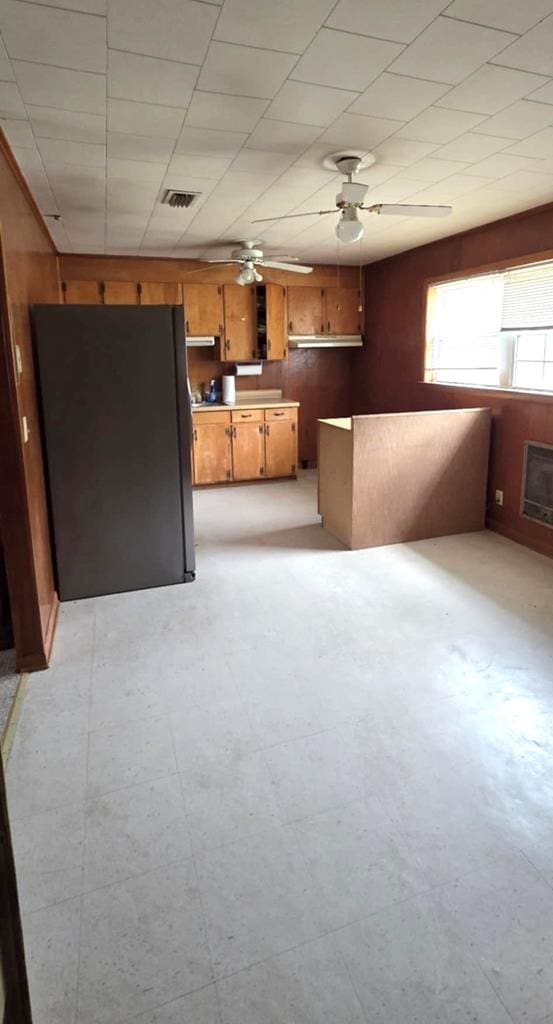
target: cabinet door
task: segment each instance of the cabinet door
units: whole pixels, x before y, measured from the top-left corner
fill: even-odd
[[[255,301],[255,291],[252,287],[230,284],[224,286],[225,338],[223,360],[251,360],[257,358],[257,343]]]
[[[288,333],[294,335],[311,335],[325,333],[325,306],[324,289],[312,286],[288,286]]]
[[[182,305],[182,288],[180,282],[168,282],[164,283],[154,282],[141,282],[139,291],[140,305]]]
[[[265,474],[266,478],[285,477],[296,475],[297,469],[297,441],[296,422],[289,420],[274,420],[265,424]]]
[[[221,423],[196,424],[193,429],[194,479],[194,484],[206,484],[224,482],[232,479],[231,441],[230,435],[231,428]]]
[[[101,300],[99,285],[97,281],[68,281],[62,283],[62,289],[65,304],[100,304]]]
[[[234,480],[248,480],[264,476],[264,424],[257,422],[240,422],[232,425],[232,467]]]
[[[224,332],[223,293],[222,286],[213,284],[193,284],[183,283],[183,290],[186,332],[188,336],[222,336]]]
[[[326,291],[326,309],[327,331],[331,334],[360,334],[362,329],[362,315],[359,310],[360,300],[358,289],[328,287]]]
[[[280,360],[286,357],[287,353],[286,306],[286,291],[282,286],[274,284],[266,284],[266,317],[267,339],[267,360]]]
[[[104,304],[123,304],[127,305],[134,304],[138,304],[138,290],[137,283],[125,281],[107,281],[103,283]]]

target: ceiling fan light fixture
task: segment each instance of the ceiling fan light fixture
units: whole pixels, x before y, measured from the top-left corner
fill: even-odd
[[[235,279],[236,283],[243,286],[253,283],[256,278],[256,272],[251,261],[247,261],[241,268]]]
[[[336,234],[340,242],[347,244],[353,243],[360,240],[363,236],[364,232],[364,228],[358,217],[358,212],[356,208],[347,208],[342,210],[336,229]]]

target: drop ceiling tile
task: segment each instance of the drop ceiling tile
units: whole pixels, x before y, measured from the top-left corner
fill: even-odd
[[[27,113],[16,84],[12,82],[0,82],[0,117],[14,119],[27,119]]]
[[[3,0],[0,10],[0,28],[10,58],[31,61],[76,69],[81,71],[106,72],[106,34],[105,19],[15,0]]]
[[[483,119],[482,115],[461,111],[455,111],[437,107],[431,107],[424,111],[399,130],[398,137],[425,142],[433,142],[437,144],[444,144],[479,124]]]
[[[235,158],[232,162],[230,170],[235,171],[251,171],[270,174],[277,176],[286,170],[294,160],[294,154],[251,149],[243,149]]]
[[[109,131],[133,134],[140,134],[151,137],[167,139],[171,138],[176,139],[182,126],[185,110],[181,109],[147,103],[108,98],[108,114],[107,121]]]
[[[394,165],[402,166],[407,166],[427,156],[438,148],[436,144],[414,141],[394,136],[379,145],[375,151],[375,155],[379,163],[383,162]]]
[[[266,118],[284,121],[292,123],[325,127],[329,125],[356,99],[358,94],[354,92],[297,82],[287,81],[271,104],[266,112]]]
[[[107,179],[106,198],[108,211],[121,218],[125,217],[130,222],[143,222],[145,215],[151,211],[151,207],[158,197],[158,188],[155,183],[147,182],[130,182],[125,179]]]
[[[461,173],[470,165],[466,162],[454,161],[432,157],[427,157],[422,160],[417,162],[409,167],[409,177],[413,180],[419,180],[425,182],[438,182],[456,173]]]
[[[247,132],[252,130],[267,107],[267,101],[263,99],[244,97],[230,96],[225,94],[195,91],[185,121],[187,126]]]
[[[198,80],[198,88],[202,90],[245,96],[273,99],[297,61],[297,55],[267,50],[261,52],[257,49],[221,42],[213,41],[210,46]]]
[[[36,63],[14,61],[13,68],[22,98],[25,103],[105,115],[106,105],[106,93],[105,77],[99,74],[82,72]]]
[[[541,81],[546,83],[528,96],[528,99],[533,101],[542,103],[553,104],[553,81],[550,79],[545,81],[542,77]]]
[[[514,35],[443,17],[438,17],[396,60],[389,69],[393,72],[446,83],[457,84],[473,72],[484,62],[496,55],[513,41]]]
[[[499,179],[518,170],[527,169],[531,168],[533,162],[530,158],[510,155],[503,152],[498,152],[472,164],[470,173],[489,178],[495,179]]]
[[[274,176],[252,172],[240,172],[228,171],[215,187],[213,191],[214,197],[223,195],[244,200],[243,208],[256,199],[274,183]]]
[[[543,104],[522,100],[515,103],[508,108],[490,118],[475,128],[475,132],[514,139],[522,139],[549,125],[553,124],[553,108],[547,104]]]
[[[243,133],[192,127],[185,124],[182,129],[175,147],[175,154],[182,153],[204,155],[219,157],[232,157],[238,153],[248,137],[247,133]]]
[[[402,49],[401,44],[394,43],[324,28],[319,32],[292,72],[291,78],[299,81],[358,91],[362,90],[399,55]]]
[[[491,136],[483,136],[468,132],[459,138],[440,148],[434,155],[439,158],[465,161],[471,163],[478,161],[509,146],[510,140],[506,138],[498,138]]]
[[[461,196],[466,195],[489,183],[485,177],[461,173],[452,175],[446,179],[428,186],[414,194],[417,203],[442,204],[448,204],[453,202]]]
[[[246,203],[240,198],[224,195],[219,196],[211,196],[191,223],[193,234],[204,234],[210,239],[215,238],[233,223],[244,210]]]
[[[553,128],[549,127],[524,140],[517,143],[509,148],[508,153],[513,155],[517,155],[544,159],[553,158]]]
[[[349,109],[349,113],[388,118],[407,122],[435,102],[449,90],[447,85],[384,72],[378,77]]]
[[[27,110],[34,133],[36,137],[60,139],[105,144],[106,137],[105,116],[81,112],[62,110],[40,106],[28,105]]]
[[[523,36],[517,40],[496,56],[492,63],[497,63],[501,65],[544,75],[553,75],[553,15],[550,15]]]
[[[224,41],[300,54],[307,47],[317,31],[321,27],[334,5],[335,0],[303,0],[299,3],[295,0],[281,0],[277,3],[272,0],[256,0],[254,11],[250,0],[226,0],[221,12],[215,33],[215,38]]]
[[[333,11],[327,23],[331,27],[343,29],[347,31],[404,43],[410,43],[448,5],[444,0],[395,0],[372,2],[365,0],[340,0]]]
[[[403,122],[381,118],[364,116],[346,113],[341,115],[324,133],[323,139],[327,141],[331,150],[333,146],[344,146],[369,151],[403,127]]]
[[[54,188],[63,187],[82,190],[85,195],[89,188],[94,188],[99,185],[105,188],[106,175],[104,166],[98,166],[70,164],[49,160],[45,161],[49,180]]]
[[[174,139],[163,139],[123,133],[107,132],[107,149],[109,157],[134,160],[143,162],[168,163],[174,147]]]
[[[0,81],[13,81],[14,76],[9,58],[1,38],[0,39]]]
[[[215,5],[189,0],[164,0],[162,11],[157,0],[110,0],[108,16],[108,32],[109,46],[116,49],[197,65],[203,61],[219,11]]]
[[[267,190],[267,192],[249,206],[247,211],[247,215],[250,224],[257,218],[266,218],[283,216],[293,211],[298,204],[298,195],[292,188],[282,188],[272,187]],[[258,229],[264,232],[269,229],[261,224]],[[305,197],[301,196],[299,198],[302,199]]]
[[[462,83],[447,93],[436,105],[456,109],[491,115],[497,113],[506,107],[537,89],[546,80],[542,77],[513,69],[487,64],[470,76]]]
[[[126,179],[130,181],[136,181],[151,182],[157,184],[160,188],[167,170],[167,165],[164,163],[142,162],[115,158],[108,158],[107,163],[107,174],[108,178],[113,178]]]
[[[12,149],[16,147],[26,149],[36,149],[36,142],[30,124],[26,121],[20,120],[2,119],[1,127],[5,134]]]
[[[270,120],[262,118],[245,143],[245,148],[251,148],[298,154],[302,153],[320,136],[322,129],[316,126],[300,125]],[[325,144],[325,153],[329,147]]]
[[[86,179],[86,185],[84,181],[78,184],[53,184],[52,189],[61,212],[65,215],[72,214],[79,215],[83,213],[101,213],[103,218],[105,206],[105,181],[95,181]]]
[[[447,8],[447,16],[520,34],[525,32],[549,14],[552,9],[551,0],[527,0],[523,3],[518,0],[454,0]]]
[[[42,157],[45,161],[105,167],[106,149],[103,145],[69,141],[57,139],[38,139],[37,144]]]
[[[230,158],[223,158],[194,155],[180,154],[172,157],[169,167],[170,173],[200,178],[219,180],[227,170],[231,162]]]
[[[163,182],[163,187],[169,189],[175,189],[193,193],[204,198],[211,194],[217,183],[216,179],[197,178],[172,170],[170,165]],[[199,208],[198,204],[199,200],[195,199],[194,206],[195,210]],[[162,211],[174,209],[166,206],[160,208]]]
[[[108,68],[107,91],[109,97],[139,101],[179,108],[186,108],[189,104],[198,74],[197,66],[119,51],[108,50]]]
[[[107,4],[107,0],[37,0],[38,4],[46,6],[63,8],[71,11],[94,14],[102,16],[106,16]]]
[[[519,195],[531,195],[547,193],[549,197],[553,192],[553,174],[546,174],[538,171],[518,170],[498,180],[495,185],[500,192],[505,191],[509,191]]]

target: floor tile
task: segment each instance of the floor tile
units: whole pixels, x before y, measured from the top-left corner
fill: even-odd
[[[85,814],[83,804],[51,810],[27,817],[11,820],[11,831],[16,865],[20,905],[23,913],[40,909],[81,894],[84,841]]]
[[[57,730],[48,732],[39,729],[37,734],[18,728],[8,763],[7,776],[9,809],[12,817],[22,817],[40,813],[54,808],[77,804],[84,801],[86,782],[87,744],[88,738],[86,733],[68,731],[60,734]]]
[[[324,921],[321,894],[313,880],[289,830],[278,829],[204,853],[197,861],[198,876],[215,976],[220,978],[323,934],[327,929]]]
[[[79,944],[79,928],[81,909],[81,898],[73,898],[27,915],[23,918],[23,931],[27,958],[33,1019],[38,1024],[74,1024],[76,1003]]]
[[[155,719],[149,718],[112,726],[90,733],[89,746],[88,794],[92,798],[114,790],[137,783],[164,777],[175,772],[176,767],[171,734],[167,719],[163,717]]]
[[[258,749],[259,743],[248,717],[244,705],[239,700],[218,702],[210,708],[193,705],[186,708],[182,705],[176,710],[169,709],[169,720],[174,741],[177,763],[180,770],[226,758],[231,761]]]
[[[221,1024],[216,986],[212,984],[189,995],[166,1004],[153,1011],[134,1017],[124,1024]]]
[[[192,853],[179,777],[173,774],[167,778],[146,782],[108,793],[87,804],[86,841],[84,864],[84,890],[90,890],[146,872],[162,865],[189,858]]]
[[[276,795],[285,821],[293,821],[353,800],[363,795],[363,777],[359,761],[336,729],[317,734],[266,749],[265,755],[270,775],[276,785]]]
[[[199,988],[211,981],[211,967],[204,931],[201,909],[192,861],[188,860],[88,893],[83,898],[81,950],[77,1024],[114,1024]]]
[[[300,1022],[304,1024],[365,1024],[366,1019],[344,964],[337,950],[333,936],[326,936],[268,960],[217,983],[223,1021],[227,1024],[280,1024],[284,1021]]]
[[[94,661],[89,721],[91,730],[101,729],[112,724],[122,723],[150,717],[158,717],[165,714],[166,706],[161,674],[159,654],[152,657],[136,658],[132,656],[102,659]]]

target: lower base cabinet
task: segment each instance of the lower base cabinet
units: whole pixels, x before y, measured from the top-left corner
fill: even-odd
[[[297,472],[297,407],[263,409],[203,412],[194,414],[193,447],[194,484],[198,485],[237,481],[296,476]]]

